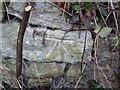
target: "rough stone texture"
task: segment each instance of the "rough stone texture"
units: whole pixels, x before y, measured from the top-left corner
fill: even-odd
[[[78,39],[79,33],[79,31],[69,32],[65,35],[63,42],[61,44],[61,40],[64,35],[65,31],[58,30],[54,31],[48,30],[44,27],[45,28],[38,27],[40,28],[33,28],[29,26],[28,26],[26,30],[24,41],[24,48],[23,55],[26,59],[34,61],[49,61],[47,60],[51,61],[56,60],[61,61],[65,60],[65,62],[73,62],[80,61],[81,59],[82,54],[84,45],[85,37],[85,31],[81,31],[80,39],[79,37]],[[47,3],[36,3],[34,8],[31,14],[30,20],[29,21],[30,23],[39,25],[55,27],[64,29],[65,28],[69,28],[70,24],[65,23],[60,15],[60,10],[56,8],[52,5],[51,4],[46,2]],[[4,56],[6,56],[15,57],[16,43],[17,35],[19,27],[19,23],[15,22],[10,22],[12,23],[7,23],[3,24],[3,39],[2,37],[3,43],[3,48],[6,48],[2,50]],[[24,6],[24,3],[12,2],[9,6],[9,13],[19,17],[20,16],[22,15],[22,11]],[[90,56],[92,49],[92,43],[91,34],[88,30],[87,32],[86,47],[86,56],[85,54],[86,59],[90,61],[91,60]],[[46,30],[47,32],[46,31],[45,41],[45,47],[42,46],[43,35]],[[34,30],[39,33],[39,35],[35,35],[34,39],[32,35]],[[42,19],[41,17],[42,15]],[[46,6],[48,7],[45,7]],[[55,15],[57,16],[54,16]],[[61,18],[58,18],[59,17]],[[36,20],[33,20],[34,19]],[[45,24],[47,25],[44,25]],[[61,26],[62,25],[64,26]]]
[[[38,2],[40,3],[35,3],[34,7],[33,8],[32,12],[30,16],[29,22],[33,24],[41,25],[45,26],[49,26],[59,28],[63,27],[61,28],[63,29],[68,29],[70,28],[70,24],[69,24],[64,21],[64,17],[62,17],[61,12],[60,10],[48,2],[41,2],[43,3]],[[11,2],[8,8],[9,12],[8,13],[16,16],[20,18],[21,20],[22,18],[23,11],[25,4],[24,2]]]
[[[49,63],[40,63],[33,61],[29,61],[26,63],[27,62],[23,60],[24,69],[23,72],[24,76],[27,76],[28,84],[29,87],[34,86],[35,83],[39,85],[40,82],[42,85],[47,84],[50,82],[51,82],[51,78],[54,77],[60,76],[64,74],[64,70],[65,64]],[[15,80],[16,69],[15,68],[15,59],[2,59],[3,61],[3,70],[2,68],[3,72],[2,75],[3,75],[2,77],[4,81],[5,82],[10,84],[12,83],[9,83],[14,81],[12,80]],[[13,83],[11,84],[13,85],[14,85]]]
[[[86,44],[84,60],[84,69],[83,74],[84,74],[81,78],[80,73],[80,64],[76,64],[76,62],[80,62],[85,42],[85,35],[86,31],[81,31],[80,38],[78,38],[79,36],[79,31],[68,32],[63,39],[63,37],[65,33],[66,32],[61,30],[63,30],[70,29],[71,25],[70,24],[65,22],[63,17],[61,15],[61,11],[49,3],[48,2],[40,3],[37,2],[31,13],[30,17],[29,24],[26,30],[24,39],[24,43],[23,58],[27,59],[29,61],[22,63],[25,65],[23,69],[24,74],[29,78],[28,81],[28,86],[33,86],[41,84],[41,85],[51,83],[51,78],[56,77],[62,76],[64,74],[65,64],[66,63],[70,63],[74,65],[71,65],[67,73],[67,76],[68,82],[65,82],[65,85],[71,81],[72,79],[72,84],[68,84],[68,86],[72,86],[73,84],[73,88],[76,84],[76,82],[79,82],[79,87],[84,87],[88,86],[86,84],[87,80],[95,78],[94,77],[94,66],[92,61],[91,60],[91,56],[93,41],[91,37],[91,34],[88,30],[87,33]],[[13,80],[15,80],[15,62],[16,54],[16,41],[19,28],[19,24],[16,20],[12,20],[9,24],[8,22],[1,24],[0,25],[2,25],[2,33],[0,30],[1,40],[0,45],[2,45],[2,48],[0,48],[0,54],[1,52],[3,57],[2,62],[3,60],[3,80],[11,85],[13,85]],[[117,59],[118,61],[118,56],[117,52],[116,52],[112,54],[109,52],[109,48],[108,41],[105,40],[100,38],[99,43],[97,55],[99,67],[97,65],[95,68],[95,72],[96,80],[100,81],[103,86],[108,88],[110,86],[106,80],[104,75],[109,78],[113,80],[108,82],[110,83],[112,87],[117,87],[115,77],[110,78],[110,76],[114,73],[112,72],[116,69]],[[24,2],[20,3],[16,2],[11,2],[8,8],[9,10],[8,14],[14,15],[21,19],[22,18],[22,14],[23,8],[25,4]],[[55,28],[58,28],[58,30],[53,30],[47,29],[47,26]],[[39,25],[37,26],[41,25],[41,27],[31,27],[30,24]],[[43,40],[44,34],[46,32],[44,45]],[[12,59],[5,59],[3,58],[12,57]],[[56,63],[60,61],[64,62],[62,63]],[[103,73],[98,70],[102,69]],[[58,78],[59,82],[60,82],[61,78],[60,81]]]
[[[61,31],[59,30],[53,31],[49,30],[46,32],[45,41],[45,47],[43,47],[42,43],[43,37],[42,32],[44,32],[44,28],[37,28],[41,31],[41,35],[37,36],[36,35],[33,39],[32,32],[33,34],[33,29],[30,27],[29,26],[26,30],[26,32],[24,40],[24,44],[23,57],[29,60],[34,61],[62,61],[72,63],[76,62],[81,61],[81,57],[83,52],[85,37],[85,32],[83,31],[81,31],[80,39],[78,39],[78,35],[79,31],[69,32],[66,35],[62,43],[61,44],[61,40],[64,35],[65,31]],[[2,39],[2,54],[3,56],[16,57],[16,43],[17,35],[19,27],[19,24],[16,22],[11,22],[13,23],[9,23],[3,24]],[[85,56],[85,60],[90,61],[91,59],[91,54],[90,56],[92,49],[92,42],[93,44],[91,37],[91,33],[88,31],[87,30],[86,49]]]
[[[84,62],[88,62],[91,61],[91,54],[92,50],[93,42],[90,31],[80,31],[80,38],[78,38],[79,36],[79,31],[68,32],[65,36],[63,39],[63,37],[65,33],[66,32],[61,30],[63,30],[70,29],[71,25],[65,22],[63,18],[60,14],[61,14],[60,10],[56,8],[52,5],[50,3],[44,2],[46,3],[37,3],[31,13],[29,24],[34,24],[41,25],[44,27],[32,27],[29,25],[28,26],[25,33],[24,41],[23,54],[23,58],[27,59],[28,61],[28,65],[25,70],[27,77],[30,77],[28,85],[31,86],[36,84],[43,84],[47,82],[51,82],[51,77],[55,77],[63,75],[65,66],[65,63],[70,63],[72,64],[77,62],[81,62],[81,58],[83,54],[83,50],[85,42],[85,34],[87,35],[86,40],[86,45],[85,49]],[[16,44],[17,36],[20,24],[16,21],[14,20],[9,23],[7,22],[2,24],[2,49],[1,49],[3,58],[4,57],[9,57],[16,58]],[[14,79],[15,77],[15,59],[13,60],[7,60],[3,59],[3,63],[5,67],[7,67],[10,72],[8,75],[5,72],[3,79],[5,81],[10,84],[12,77],[13,76]],[[14,15],[21,19],[22,18],[22,14],[24,3],[13,2],[9,4],[8,10],[9,8],[9,14]],[[72,73],[77,73],[77,70],[80,68],[74,64],[73,69],[69,69],[68,76],[72,76],[74,77],[77,75]],[[58,28],[58,30],[50,30],[46,28],[48,26],[55,28]],[[43,39],[45,31],[46,31],[45,39],[45,43],[43,45]],[[64,63],[57,63],[55,62],[60,62],[61,61]],[[10,73],[14,74],[12,75],[11,77]],[[35,31],[35,35],[33,35],[34,33]]]

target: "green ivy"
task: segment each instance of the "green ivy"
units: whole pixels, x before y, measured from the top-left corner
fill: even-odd
[[[79,11],[80,7],[80,6],[79,2],[73,2],[72,5],[72,9],[77,10],[75,11]],[[91,11],[93,6],[91,2],[85,2],[85,7],[83,7],[87,10],[90,10]]]
[[[116,36],[111,39],[117,43],[113,44],[114,49],[113,47],[112,51],[113,51],[118,47],[120,47],[120,42],[118,36]]]
[[[100,25],[97,25],[95,31],[93,31],[97,34],[98,33],[100,37],[105,38],[109,35],[112,29],[113,28],[107,27],[105,27],[100,30],[101,26],[100,28]]]
[[[80,7],[79,3],[77,2],[73,2],[72,5],[72,9],[78,11],[79,11]]]
[[[90,90],[106,90],[101,86],[103,85],[101,85],[95,80],[91,79],[87,82],[88,84],[88,86]]]
[[[91,2],[85,2],[85,7],[84,8],[90,11],[92,11],[92,8],[93,6]]]

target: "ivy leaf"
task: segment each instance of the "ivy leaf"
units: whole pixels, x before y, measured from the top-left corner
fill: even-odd
[[[114,43],[116,44],[111,45],[113,46],[112,52],[118,47],[119,49],[120,43],[119,38],[120,37],[116,36],[111,39],[116,42]]]
[[[108,12],[106,8],[102,7],[100,7],[101,13],[105,16],[109,15],[108,14]]]
[[[91,11],[93,6],[91,2],[85,2],[85,9],[90,10]]]
[[[96,80],[92,79],[88,80],[90,81],[87,81],[89,89],[92,90],[106,90],[102,87],[103,86],[99,84]]]
[[[98,25],[98,26],[97,25],[95,31],[94,31],[97,34],[98,33],[102,38],[106,38],[109,34],[111,32],[112,28],[109,27],[105,27],[100,30],[100,26]],[[100,31],[100,32],[99,31]],[[99,33],[98,32],[99,32]]]
[[[111,39],[114,40],[119,41],[119,40],[118,36],[116,36]]]
[[[79,11],[80,7],[79,3],[78,2],[74,2],[73,4],[72,2],[72,9],[76,11]]]

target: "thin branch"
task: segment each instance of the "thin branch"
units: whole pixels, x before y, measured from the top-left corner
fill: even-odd
[[[111,89],[112,90],[113,90],[113,89],[107,77],[101,68],[98,64],[98,62],[96,62],[97,60],[95,62],[98,68],[101,72],[106,80]]]
[[[118,23],[118,36],[120,42],[120,40],[120,0],[119,3],[119,10]],[[120,74],[120,43],[119,44],[119,52],[118,65],[118,70],[117,71],[119,76]],[[120,80],[118,76],[118,85],[120,88]]]
[[[115,22],[117,34],[120,39],[120,32],[118,26],[117,18],[115,12],[116,11],[113,11],[113,14]],[[113,5],[113,4],[112,0],[110,0],[112,9],[114,10],[115,9]]]
[[[8,8],[5,1],[4,0],[4,5],[7,15],[8,21],[10,24],[10,18],[8,14]]]
[[[87,31],[86,29],[85,36],[85,40],[84,44],[83,51],[81,59],[81,75],[83,74],[82,70],[83,72],[83,66],[84,56],[86,51],[84,50],[86,50],[86,46],[87,40],[86,41],[87,37]]]
[[[17,43],[16,54],[16,78],[19,79],[21,75],[22,71],[22,62],[23,56],[22,58],[23,46],[23,40],[25,32],[28,22],[29,16],[30,16],[30,12],[32,8],[32,6],[28,5],[27,5],[24,10],[24,12],[21,24],[19,30],[17,39]]]
[[[48,0],[49,4],[50,3],[59,9],[64,12],[70,16],[72,16],[70,13],[63,9],[58,6],[52,2]]]
[[[81,79],[82,79],[83,75],[81,74],[75,86],[75,89],[76,90],[76,88],[77,88],[79,84]],[[87,65],[87,63],[85,63],[84,68],[83,66],[82,72],[84,72]]]

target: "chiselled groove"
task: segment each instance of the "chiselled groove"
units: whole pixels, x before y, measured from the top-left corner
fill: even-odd
[[[85,28],[79,28],[75,29],[71,28],[67,29],[60,28],[49,26],[45,26],[40,24],[36,24],[28,22],[28,26],[30,26],[32,28],[39,28],[39,27],[48,29],[49,30],[54,30],[52,31],[56,30],[67,31],[85,31],[87,29]],[[21,23],[22,21],[22,19],[14,15],[8,14],[11,22],[18,21],[16,22]],[[1,21],[0,22],[1,23],[7,23],[8,22],[7,17],[4,17],[6,18]],[[91,29],[90,31],[92,31]],[[88,28],[88,30],[89,30],[89,29]]]
[[[35,27],[39,28],[40,27],[45,28],[51,30],[61,30],[62,28],[51,27],[49,26],[44,26],[39,24],[35,24],[29,23],[30,28],[31,27]]]

